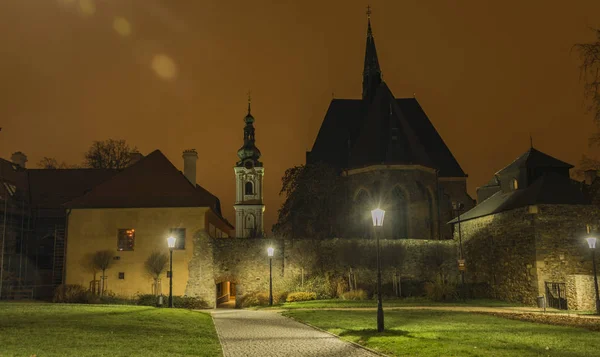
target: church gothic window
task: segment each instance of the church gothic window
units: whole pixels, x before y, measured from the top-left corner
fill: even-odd
[[[431,191],[427,190],[426,193],[427,195],[428,213],[429,214],[428,219],[430,239],[435,239],[435,233],[434,206],[434,202]]]
[[[254,186],[252,182],[250,181],[249,181],[245,183],[245,195],[253,195],[254,193]]]
[[[364,238],[368,238],[372,229],[372,221],[370,216],[372,207],[370,207],[370,200],[369,195],[366,191],[361,189],[358,193],[355,198],[355,219],[356,229],[358,237]]]
[[[401,188],[396,186],[392,191],[389,213],[386,213],[386,222],[389,218],[392,229],[392,237],[395,239],[403,239],[408,238],[408,204],[406,195]]]

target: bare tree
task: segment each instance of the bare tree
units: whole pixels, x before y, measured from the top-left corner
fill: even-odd
[[[37,165],[39,168],[46,169],[65,169],[72,168],[64,161],[59,163],[57,159],[50,157],[43,157],[42,159],[38,161]]]
[[[85,154],[84,165],[89,168],[106,169],[123,169],[131,164],[131,154],[138,151],[135,147],[131,147],[123,140],[108,139],[103,141],[94,141],[92,145]]]
[[[145,268],[148,274],[152,277],[154,281],[153,288],[153,293],[158,296],[160,291],[161,276],[166,270],[169,259],[167,254],[154,251],[145,262]]]
[[[98,251],[94,253],[91,257],[92,260],[91,265],[99,271],[102,271],[101,282],[100,295],[104,294],[106,287],[106,271],[113,265],[115,252],[111,250],[101,250],[103,251]]]
[[[589,146],[596,147],[600,146],[600,29],[594,29],[596,39],[592,42],[576,44],[573,48],[578,52],[581,61],[580,70],[580,78],[583,82],[584,86],[584,95],[588,103],[588,110],[594,113],[594,121],[597,127],[597,131],[589,136]],[[581,169],[575,172],[582,177],[582,172],[588,169],[600,169],[600,160],[584,155],[580,163]]]

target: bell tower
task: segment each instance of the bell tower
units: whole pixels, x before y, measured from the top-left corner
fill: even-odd
[[[234,206],[236,213],[236,237],[243,238],[255,238],[262,237],[264,232],[263,221],[263,215],[265,210],[265,206],[263,202],[263,182],[264,168],[262,162],[259,161],[261,154],[259,149],[255,145],[255,137],[254,118],[251,114],[251,102],[249,97],[248,104],[248,112],[244,120],[245,124],[244,131],[244,143],[237,153],[240,160],[236,163],[234,169],[236,180],[236,200]]]

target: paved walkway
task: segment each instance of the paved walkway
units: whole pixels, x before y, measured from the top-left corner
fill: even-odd
[[[212,314],[224,353],[224,357],[253,356],[300,356],[323,357],[327,356],[336,357],[376,357],[377,355],[354,345],[343,341],[338,338],[282,316],[276,312],[266,311],[228,310],[214,310]]]

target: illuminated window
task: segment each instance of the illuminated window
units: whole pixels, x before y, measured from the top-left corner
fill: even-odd
[[[134,249],[135,237],[135,230],[133,229],[119,229],[118,232],[118,243],[117,241],[118,247],[116,248],[120,251],[133,251]]]
[[[253,183],[249,181],[245,183],[245,194],[248,195],[252,195],[254,194]]]
[[[511,189],[516,190],[518,189],[518,180],[515,178],[514,177],[511,181]]]
[[[175,248],[173,249],[177,250],[181,250],[185,249],[185,245],[186,229],[184,228],[174,228],[170,229],[170,235],[176,238]]]

